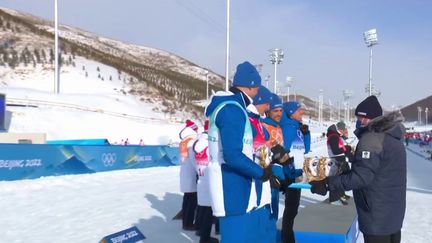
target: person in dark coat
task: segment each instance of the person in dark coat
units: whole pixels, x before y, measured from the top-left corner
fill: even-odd
[[[359,140],[350,172],[343,175],[330,177],[321,181],[311,182],[311,191],[324,196],[328,190],[353,190],[354,198],[358,215],[359,229],[363,234],[365,243],[385,242],[394,243],[399,243],[401,239],[401,230],[405,214],[406,202],[407,167],[406,162],[406,153],[403,141],[405,131],[402,115],[398,112],[393,112],[383,116],[381,107],[376,96],[370,96],[360,103],[355,110],[357,121],[355,133]]]
[[[353,159],[352,149],[350,145],[345,145],[343,138],[347,138],[348,132],[346,125],[343,121],[331,125],[327,130],[327,144],[329,157],[336,163],[338,170],[337,175],[345,173],[350,170],[350,168],[347,161],[352,161]],[[340,205],[347,205],[348,203],[349,196],[345,194],[343,190],[339,191],[330,191],[329,202],[333,204]]]

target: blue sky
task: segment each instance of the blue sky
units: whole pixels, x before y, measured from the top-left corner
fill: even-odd
[[[432,1],[424,0],[365,0],[359,1],[341,0],[231,0],[231,72],[237,64],[247,59],[255,64],[263,64],[262,76],[273,73],[273,68],[269,61],[267,50],[271,48],[282,48],[286,54],[282,64],[278,66],[278,80],[284,82],[287,76],[294,77],[293,91],[304,94],[312,98],[318,97],[319,89],[323,89],[326,103],[330,98],[333,104],[342,99],[342,90],[349,89],[355,93],[352,103],[356,104],[366,97],[364,90],[368,80],[369,52],[363,41],[362,32],[377,27],[379,43],[374,49],[373,70],[373,82],[382,93],[380,101],[387,109],[392,106],[407,105],[417,100],[432,95],[432,47]],[[122,1],[106,0],[60,0],[60,23],[78,27],[108,37],[132,43],[161,49],[177,54],[223,75],[225,63],[225,15],[226,0],[126,0]],[[0,6],[23,11],[53,20],[53,0],[0,0]]]

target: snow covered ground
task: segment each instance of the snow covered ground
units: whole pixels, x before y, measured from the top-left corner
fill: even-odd
[[[53,94],[53,70],[39,66],[35,69],[26,67],[22,65],[13,70],[0,67],[0,93],[6,94],[7,104],[17,104],[22,106],[7,106],[6,123],[8,132],[32,132],[46,133],[48,140],[66,139],[107,138],[112,144],[128,138],[131,143],[138,144],[141,138],[145,144],[165,144],[178,141],[178,132],[182,125],[178,122],[185,119],[180,115],[171,117],[159,110],[161,106],[158,101],[149,102],[141,101],[136,97],[122,92],[129,89],[122,79],[128,80],[129,76],[123,74],[119,81],[117,70],[111,67],[89,60],[76,56],[76,67],[66,66],[62,68],[60,94]],[[99,74],[104,80],[98,78]],[[84,65],[86,70],[81,70]],[[111,75],[112,81],[108,80]]]
[[[180,192],[178,178],[179,166],[164,168],[153,168],[117,171],[92,174],[52,177],[47,177],[34,180],[27,180],[8,182],[0,182],[1,207],[0,227],[3,233],[0,242],[83,242],[97,242],[104,236],[136,225],[147,238],[145,242],[198,242],[198,237],[192,233],[181,230],[181,222],[170,220],[181,207],[182,196]],[[406,217],[402,231],[402,242],[429,242],[432,237],[430,226],[432,222],[432,182],[429,175],[432,170],[432,161],[427,161],[412,153],[408,152],[408,181]],[[325,197],[317,196],[304,189],[302,196],[301,207],[323,201]],[[316,143],[317,150],[323,149],[324,143]],[[279,207],[283,207],[282,199]]]

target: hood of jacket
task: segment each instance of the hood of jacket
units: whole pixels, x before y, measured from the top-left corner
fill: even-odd
[[[245,102],[243,99],[242,95],[239,93],[235,94],[229,91],[217,91],[211,98],[210,102],[207,106],[205,110],[205,116],[208,117],[213,113],[217,106],[223,102],[232,100],[237,102],[242,106],[245,108]]]
[[[333,134],[339,135],[340,137],[340,133],[339,133],[335,124],[331,125],[327,130],[327,132],[326,136],[328,137]]]
[[[402,139],[405,135],[405,128],[403,124],[404,118],[402,114],[398,111],[394,111],[382,116],[376,118],[370,121],[370,122],[366,127],[358,129],[355,132],[356,135],[360,135],[366,131],[378,133],[385,133],[397,139]]]

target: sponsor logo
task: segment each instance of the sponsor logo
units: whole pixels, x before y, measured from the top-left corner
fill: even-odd
[[[299,130],[297,130],[297,135],[300,141],[303,142],[304,142],[304,137],[303,133]]]
[[[101,159],[105,167],[109,167],[113,166],[116,161],[116,154],[114,153],[103,153],[101,157]]]
[[[143,156],[135,155],[134,158],[135,161],[138,162],[152,161],[152,156]]]
[[[370,159],[370,152],[368,151],[362,151],[362,158],[365,159]]]

